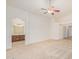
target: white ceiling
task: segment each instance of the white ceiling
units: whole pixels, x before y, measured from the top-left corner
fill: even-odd
[[[22,9],[30,11],[35,13],[44,15],[50,17],[52,16],[48,14],[47,15],[43,14],[43,10],[41,13],[41,8],[48,8],[48,0],[7,0],[7,5],[9,5]],[[70,0],[52,0],[51,4],[57,8],[61,9],[60,10],[60,13],[58,13],[54,16],[56,17],[60,17],[66,14],[71,12],[72,6],[72,1]]]

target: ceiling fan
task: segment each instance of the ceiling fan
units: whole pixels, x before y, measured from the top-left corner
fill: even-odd
[[[54,15],[56,13],[60,12],[60,10],[55,8],[55,7],[51,5],[51,0],[49,0],[49,7],[47,9],[43,8],[40,9],[46,12],[43,13],[46,14],[48,13]]]

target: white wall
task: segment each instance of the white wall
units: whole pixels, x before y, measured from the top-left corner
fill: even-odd
[[[12,20],[15,18],[19,18],[25,21],[26,19],[27,21],[26,14],[27,16],[27,12],[23,11],[13,7],[9,6],[7,6],[7,12],[6,10],[7,14],[6,16],[7,18],[7,32],[6,43],[6,47],[7,49],[12,47],[12,41],[11,43],[12,39],[11,41],[12,29]],[[26,32],[27,31],[23,32],[26,33]]]
[[[26,28],[25,26],[26,41],[26,44],[34,43],[37,42],[49,39],[50,33],[50,24],[51,20],[46,17],[40,15],[34,14],[31,13],[23,10],[21,10],[17,8],[11,6],[7,6],[7,35],[6,42],[7,48],[12,47],[11,38],[12,33],[11,29],[12,31],[11,24],[11,20],[13,20],[15,18],[19,18],[23,20],[24,20]]]
[[[66,26],[71,25],[72,21],[72,14],[70,13],[66,15],[63,15],[63,17],[55,19],[57,20],[57,23],[54,18],[53,20],[52,18],[51,25],[51,39],[57,40],[62,39],[63,39],[63,35],[64,37],[63,33],[64,29],[63,31],[63,25],[68,25]],[[70,35],[71,35],[71,34],[70,33]]]
[[[25,24],[25,32],[24,32],[26,35],[26,44],[29,44],[41,41],[51,39],[55,39],[56,40],[64,38],[61,36],[63,36],[62,33],[62,26],[59,24],[62,24],[67,23],[65,24],[70,23],[71,23],[71,14],[70,16],[66,16],[62,18],[58,19],[60,20],[62,20],[58,23],[53,20],[56,20],[52,17],[54,19],[50,19],[46,17],[36,14],[22,10],[11,6],[7,6],[7,35],[6,42],[7,48],[11,48],[12,45],[11,40],[11,36],[12,32],[11,29],[12,31],[11,24],[11,20],[15,18],[19,18],[23,20],[24,20]]]
[[[52,22],[51,27],[51,34],[50,32],[51,36],[51,39],[56,40],[62,39],[62,35],[63,35],[61,31],[62,31],[62,27],[59,23],[55,22]]]
[[[65,25],[63,24],[70,25],[72,22],[72,14],[70,13],[58,19],[60,24],[62,24]]]
[[[11,21],[9,15],[9,10],[7,8],[7,13],[6,20],[7,18],[6,24],[7,28],[6,26],[6,48],[11,48],[12,45],[11,40]]]
[[[67,37],[67,33],[64,34],[63,30],[64,32],[63,27],[64,26],[69,27],[67,26],[72,26],[72,15],[73,14],[69,13],[68,14],[58,19],[60,21],[57,23],[61,24],[62,29],[61,33],[64,35],[60,35],[62,38]],[[72,32],[71,31],[71,29],[69,34],[71,37],[72,34],[71,35]]]
[[[29,26],[30,34],[30,38],[29,43],[33,43],[45,40],[49,39],[50,33],[50,27],[51,19],[49,19],[43,16],[39,15],[37,15],[30,13],[29,16],[29,21],[30,25]]]

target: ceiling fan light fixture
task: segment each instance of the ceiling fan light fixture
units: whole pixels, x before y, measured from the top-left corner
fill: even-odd
[[[48,13],[54,13],[54,12],[53,8],[49,7],[51,8],[48,8]]]
[[[49,0],[49,7],[47,9],[43,8],[40,8],[45,11],[44,14],[48,14],[47,13],[54,15],[56,13],[60,12],[60,10],[51,5],[51,0]]]
[[[55,13],[52,11],[48,10],[48,13]]]

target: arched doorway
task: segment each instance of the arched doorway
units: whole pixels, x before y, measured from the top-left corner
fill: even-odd
[[[19,18],[16,18],[12,19],[12,46],[14,47],[16,45],[25,44],[25,25],[24,20],[23,20]]]

